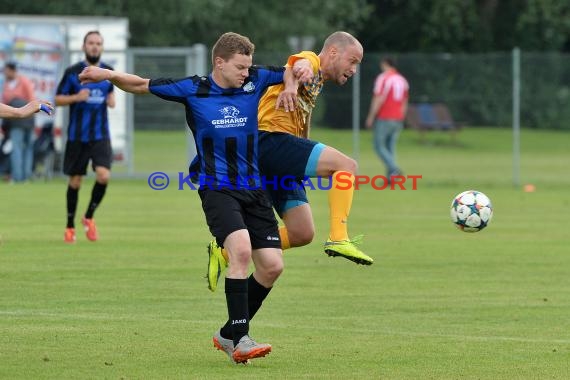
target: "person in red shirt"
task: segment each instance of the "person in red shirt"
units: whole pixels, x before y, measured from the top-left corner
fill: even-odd
[[[367,129],[374,127],[374,142],[375,150],[386,166],[388,178],[395,175],[400,175],[401,171],[396,162],[395,155],[396,144],[400,133],[403,128],[403,123],[407,109],[409,93],[409,85],[407,81],[396,69],[393,58],[385,57],[380,62],[382,73],[376,77],[373,91],[373,95],[365,125]]]

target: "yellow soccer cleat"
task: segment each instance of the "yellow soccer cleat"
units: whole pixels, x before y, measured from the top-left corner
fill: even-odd
[[[361,243],[362,239],[362,235],[360,235],[351,240],[333,241],[329,239],[325,242],[324,246],[324,250],[326,254],[332,257],[340,256],[345,258],[357,264],[368,265],[373,264],[374,260],[370,257],[362,252],[356,245]]]
[[[208,257],[208,262],[207,273],[206,277],[208,281],[208,289],[213,292],[215,292],[221,274],[225,268],[227,268],[228,264],[222,253],[222,249],[217,243],[215,239],[210,242],[207,248],[209,259]]]

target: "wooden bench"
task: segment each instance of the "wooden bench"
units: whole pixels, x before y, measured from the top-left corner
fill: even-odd
[[[453,143],[456,141],[456,135],[463,125],[454,121],[446,104],[442,103],[414,103],[409,104],[405,122],[407,127],[420,131],[421,142],[426,140],[426,132],[431,131],[446,131],[450,132]]]

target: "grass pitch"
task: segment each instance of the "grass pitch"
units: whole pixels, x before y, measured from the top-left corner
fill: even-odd
[[[96,216],[102,240],[91,244],[79,230],[78,243],[72,246],[62,244],[65,215],[65,179],[21,185],[0,185],[0,379],[228,379],[300,379],[566,379],[570,377],[570,262],[567,211],[570,201],[567,190],[570,183],[568,133],[522,131],[521,181],[535,184],[537,191],[529,194],[513,186],[510,130],[467,129],[458,134],[458,145],[449,145],[448,135],[428,135],[428,144],[418,144],[416,133],[405,131],[398,146],[399,161],[406,174],[423,175],[416,191],[376,191],[367,186],[356,192],[349,226],[352,234],[365,233],[363,250],[377,260],[372,267],[358,266],[341,258],[329,258],[321,252],[328,229],[327,192],[309,191],[318,234],[311,245],[285,252],[286,270],[250,327],[253,338],[273,344],[273,353],[246,366],[235,366],[211,345],[211,335],[226,318],[223,288],[212,295],[205,286],[206,245],[210,237],[196,192],[176,190],[172,185],[164,191],[152,191],[145,180],[114,179]],[[186,171],[185,133],[144,133],[136,135],[136,168],[139,173]],[[487,230],[474,234],[463,233],[450,224],[448,208],[454,194],[472,188],[485,192],[493,202],[496,215]],[[359,161],[361,174],[383,174],[384,169],[372,151],[370,132],[363,132]],[[312,137],[351,154],[351,132],[315,130]],[[85,209],[93,179],[89,177],[80,194],[79,212]]]

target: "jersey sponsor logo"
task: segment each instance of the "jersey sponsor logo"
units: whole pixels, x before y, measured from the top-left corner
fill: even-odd
[[[269,241],[279,241],[279,237],[273,236],[268,236],[265,238]]]
[[[248,117],[239,117],[240,112],[236,107],[232,106],[225,106],[219,110],[224,119],[215,119],[210,122],[216,128],[225,128],[242,127],[246,125]]]
[[[255,90],[255,86],[253,82],[249,82],[243,86],[243,89],[244,91],[249,93],[254,91]]]
[[[103,104],[105,101],[105,97],[103,93],[100,89],[96,88],[95,89],[91,89],[90,92],[89,96],[86,102],[90,104]]]

